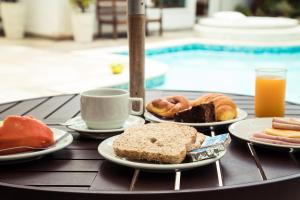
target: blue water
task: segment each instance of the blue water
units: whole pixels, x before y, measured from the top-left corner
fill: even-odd
[[[165,78],[165,83],[157,88],[175,90],[210,91],[236,93],[254,95],[255,79],[255,68],[262,67],[284,67],[288,69],[287,78],[287,92],[286,94],[287,100],[300,103],[300,46],[284,47],[247,47],[212,45],[190,44],[188,45],[146,50],[147,59],[152,59],[166,64],[170,68]]]

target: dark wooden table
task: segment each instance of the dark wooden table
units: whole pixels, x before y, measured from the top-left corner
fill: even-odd
[[[180,177],[173,173],[153,173],[140,171],[110,163],[102,158],[97,151],[97,147],[100,141],[80,137],[77,132],[72,132],[75,139],[73,143],[65,149],[47,156],[41,159],[16,165],[0,165],[0,195],[1,199],[31,198],[36,199],[70,199],[74,200],[79,199],[183,199],[233,199],[254,200],[265,199],[279,200],[300,199],[300,154],[287,151],[276,151],[248,144],[234,138],[226,155],[217,163],[191,170],[182,172]],[[55,97],[41,98],[16,102],[0,105],[0,119],[10,114],[25,115],[32,115],[42,120],[52,127],[68,130],[59,124],[79,114],[79,95],[65,95]],[[203,93],[197,92],[161,91],[147,91],[147,100],[159,97],[175,94],[183,94],[192,100]],[[239,107],[247,111],[250,118],[253,117],[253,97],[238,95],[230,95],[237,103]],[[286,103],[286,112],[288,117],[300,117],[300,106],[296,104]],[[227,128],[223,127],[215,131],[217,134],[227,132]]]

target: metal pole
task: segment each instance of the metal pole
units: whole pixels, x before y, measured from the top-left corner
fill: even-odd
[[[145,0],[127,0],[128,8],[128,28],[129,50],[130,80],[129,88],[131,97],[139,97],[145,99],[145,87],[144,89],[145,81],[145,56],[144,52],[145,48]],[[134,105],[134,108],[138,108],[138,105]]]

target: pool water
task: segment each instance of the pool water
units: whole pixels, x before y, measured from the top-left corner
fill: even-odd
[[[164,63],[170,68],[166,75],[164,84],[156,88],[160,89],[201,91],[210,91],[245,94],[250,95],[254,95],[255,83],[255,68],[262,67],[284,67],[288,69],[287,78],[287,92],[286,94],[287,100],[300,103],[300,47],[296,46],[290,47],[240,47],[193,44],[187,45],[147,50],[146,54],[147,58],[156,60]]]

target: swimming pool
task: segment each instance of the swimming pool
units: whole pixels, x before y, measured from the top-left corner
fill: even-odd
[[[170,68],[166,75],[164,84],[156,87],[160,89],[201,91],[213,91],[220,92],[237,93],[250,95],[254,95],[255,79],[255,68],[260,67],[284,67],[288,69],[287,78],[287,100],[300,103],[300,94],[299,90],[300,82],[300,46],[280,47],[256,47],[234,46],[213,45],[199,44],[188,44],[184,45],[154,49],[150,49],[146,51],[146,57],[164,63]]]

